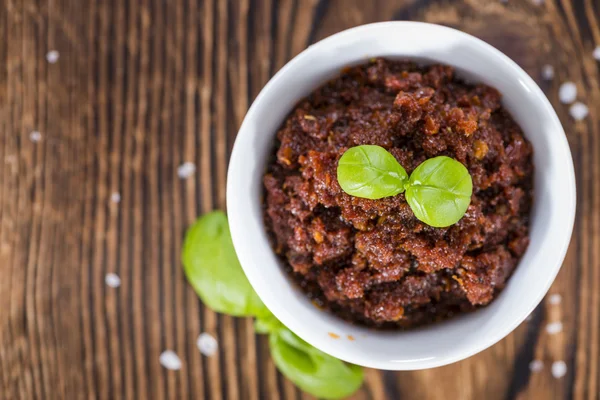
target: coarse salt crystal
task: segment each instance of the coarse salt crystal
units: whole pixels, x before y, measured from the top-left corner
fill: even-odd
[[[544,0],[532,0],[532,2],[534,5],[538,5],[538,6],[543,4],[544,2]]]
[[[113,192],[110,197],[110,201],[114,203],[119,203],[121,201],[121,197],[120,193],[116,192]]]
[[[565,362],[563,361],[556,361],[552,364],[551,371],[552,369],[552,374],[554,378],[561,378],[566,375],[567,370],[567,366]]]
[[[30,140],[33,142],[39,142],[42,138],[42,136],[40,132],[38,131],[32,131],[30,134]]]
[[[191,162],[185,162],[185,163],[179,166],[177,172],[179,177],[182,179],[188,178],[194,174],[196,170],[196,165]]]
[[[113,273],[108,273],[105,278],[105,281],[106,285],[112,288],[118,288],[121,284],[121,280],[119,276],[117,274]]]
[[[580,102],[576,102],[571,106],[569,110],[570,114],[576,121],[580,121],[587,117],[589,113],[589,108],[584,104]]]
[[[553,294],[549,296],[548,300],[550,304],[555,305],[560,304],[561,302],[561,295],[559,294]]]
[[[204,355],[209,357],[215,354],[218,349],[218,345],[217,341],[213,336],[208,333],[201,333],[197,339],[196,344],[200,352]]]
[[[558,94],[560,102],[564,104],[569,104],[576,100],[577,94],[577,88],[574,82],[565,82],[560,86]]]
[[[46,54],[46,58],[49,63],[53,64],[57,62],[59,58],[59,52],[55,50],[51,50]]]
[[[600,46],[597,46],[593,51],[593,56],[596,60],[600,61]]]
[[[563,326],[561,322],[552,322],[554,323],[549,323],[546,327],[546,332],[551,335],[556,334],[561,332],[563,328]]]
[[[552,80],[554,76],[554,67],[551,65],[547,64],[543,66],[541,71],[542,75],[542,78],[545,80]]]
[[[176,353],[170,350],[165,350],[160,356],[159,360],[161,365],[167,369],[172,370],[177,370],[181,369],[182,365],[180,358],[178,357]]]
[[[543,362],[540,360],[532,360],[529,364],[529,368],[531,372],[538,372],[542,370],[543,368]]]

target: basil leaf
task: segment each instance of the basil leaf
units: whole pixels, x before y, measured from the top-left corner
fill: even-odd
[[[270,335],[269,340],[272,357],[279,371],[289,379],[302,390],[319,398],[336,399],[352,395],[363,383],[363,371],[361,367],[346,363],[336,358],[330,356],[313,347],[284,327],[278,331]]]
[[[361,145],[349,149],[343,154],[338,163],[337,178],[342,189],[348,194],[357,197],[372,199],[378,199],[396,195],[404,191],[404,184],[408,177],[406,172],[393,155],[380,146],[370,145]]]
[[[223,313],[235,316],[265,315],[268,311],[249,283],[238,261],[233,245],[226,216],[222,211],[214,211],[203,216],[187,231],[183,247],[182,258],[185,275],[205,305],[217,312]]]
[[[268,309],[266,314],[257,316],[255,322],[254,326],[257,333],[262,334],[274,333],[283,327],[283,325]]]
[[[472,189],[472,179],[466,167],[459,162],[449,157],[439,156],[425,161],[412,172],[405,196],[416,217],[423,222],[434,227],[447,227],[459,221],[464,215],[471,201]]]

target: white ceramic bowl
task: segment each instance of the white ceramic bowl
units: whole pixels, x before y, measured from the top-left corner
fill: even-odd
[[[575,214],[575,178],[570,150],[559,120],[547,98],[533,80],[515,63],[499,51],[479,39],[454,29],[430,24],[410,22],[387,22],[362,26],[341,32],[312,45],[284,66],[265,86],[249,109],[237,136],[228,171],[227,204],[231,232],[238,257],[250,282],[262,300],[278,319],[304,340],[328,354],[357,365],[390,370],[411,370],[435,367],[458,361],[482,351],[506,336],[530,314],[546,294],[562,263],[570,240]],[[490,305],[475,312],[423,328],[404,332],[379,332],[351,325],[324,311],[317,309],[294,285],[280,266],[270,246],[263,224],[261,201],[263,191],[262,180],[267,158],[273,149],[275,133],[297,101],[350,65],[363,63],[375,56],[406,58],[453,65],[462,77],[494,86],[503,94],[503,103],[519,124],[534,147],[535,191],[530,230],[530,245],[504,290]],[[340,335],[339,339],[330,338],[329,332]],[[356,340],[348,340],[346,335],[352,335]]]

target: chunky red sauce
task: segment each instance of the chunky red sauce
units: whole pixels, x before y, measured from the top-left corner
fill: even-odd
[[[529,212],[532,200],[532,148],[519,127],[501,104],[501,96],[496,89],[482,84],[473,85],[456,78],[452,67],[441,65],[421,67],[413,63],[376,59],[367,64],[350,68],[302,100],[290,114],[277,133],[276,151],[264,177],[265,197],[265,222],[275,250],[300,286],[315,303],[350,321],[378,327],[413,327],[442,319],[489,304],[504,286],[528,245]],[[336,179],[337,161],[347,148],[362,144],[380,145],[392,153],[409,174],[424,160],[441,155],[452,157],[466,165],[473,179],[473,197],[466,214],[458,223],[448,228],[433,228],[416,220],[403,194],[378,200],[351,197],[342,191]]]

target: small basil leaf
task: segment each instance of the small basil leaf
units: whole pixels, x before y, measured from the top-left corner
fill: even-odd
[[[423,222],[434,227],[447,227],[459,221],[464,215],[471,201],[472,189],[472,180],[466,167],[459,162],[449,157],[441,156],[427,160],[418,166],[411,174],[405,196],[416,217]]]
[[[277,332],[270,335],[269,340],[271,354],[276,365],[283,374],[302,390],[319,398],[332,399],[342,398],[351,395],[363,384],[363,371],[361,367],[343,362],[322,352],[305,342],[285,327]]]
[[[187,231],[183,247],[182,259],[185,275],[205,305],[217,312],[236,316],[265,315],[268,311],[249,283],[239,263],[232,243],[227,218],[222,211],[214,211],[203,216]]]
[[[337,174],[338,181],[342,189],[348,194],[357,197],[372,199],[378,199],[396,195],[404,191],[404,184],[408,177],[406,172],[393,155],[380,146],[372,145],[361,145],[349,149],[343,154],[338,163]]]

